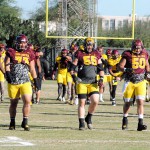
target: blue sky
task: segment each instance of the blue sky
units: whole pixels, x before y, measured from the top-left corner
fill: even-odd
[[[132,10],[132,0],[98,0],[98,12],[100,15],[115,16],[115,15],[120,16],[127,16],[132,13],[131,8]],[[24,19],[28,19],[29,17],[29,13],[36,10],[40,5],[39,2],[42,1],[46,1],[44,0],[16,0],[16,5],[22,8],[23,9],[22,18]],[[139,17],[140,16],[150,15],[150,0],[136,0],[136,13]]]

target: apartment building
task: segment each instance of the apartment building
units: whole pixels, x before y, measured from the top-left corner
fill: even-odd
[[[102,29],[107,30],[112,30],[117,29],[124,26],[132,24],[132,16],[130,15],[128,16],[99,16],[99,17],[101,20],[102,25]],[[146,21],[150,21],[150,17],[146,16],[148,17],[145,17],[135,16],[135,21],[142,21],[140,22]]]

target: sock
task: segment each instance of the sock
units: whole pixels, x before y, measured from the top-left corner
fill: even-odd
[[[84,118],[79,118],[79,123],[82,124],[84,123]]]
[[[92,123],[91,119],[93,114],[90,114],[89,111],[86,117],[87,124],[88,123]]]
[[[11,117],[10,119],[11,123],[15,123],[15,117]]]
[[[138,124],[144,125],[143,124],[143,119],[141,118],[138,119]]]
[[[100,93],[99,96],[100,99],[103,99],[103,94]]]
[[[23,122],[24,124],[28,124],[28,117],[23,117]]]

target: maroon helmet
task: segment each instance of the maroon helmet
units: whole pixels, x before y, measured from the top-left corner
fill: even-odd
[[[117,59],[119,55],[119,51],[115,49],[111,52],[113,53],[111,54],[113,59]]]
[[[106,55],[111,55],[112,54],[112,50],[111,49],[107,49],[106,51]]]
[[[132,45],[131,49],[133,53],[138,54],[142,53],[140,52],[144,49],[143,42],[139,39],[134,40],[132,41]],[[139,49],[139,50],[138,51],[138,49]]]
[[[66,49],[62,49],[61,52],[61,54],[68,54],[68,50]]]
[[[16,44],[16,50],[21,52],[22,51],[26,50],[28,46],[28,38],[23,34],[20,35],[16,37],[16,41],[15,46]],[[21,43],[26,43],[23,45],[21,45]]]
[[[112,55],[119,55],[119,51],[115,49],[112,51]]]

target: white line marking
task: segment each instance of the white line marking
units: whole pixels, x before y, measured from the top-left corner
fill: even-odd
[[[35,145],[22,139],[17,137],[11,136],[5,136],[7,137],[0,138],[0,141],[1,145],[0,146],[33,146]]]

